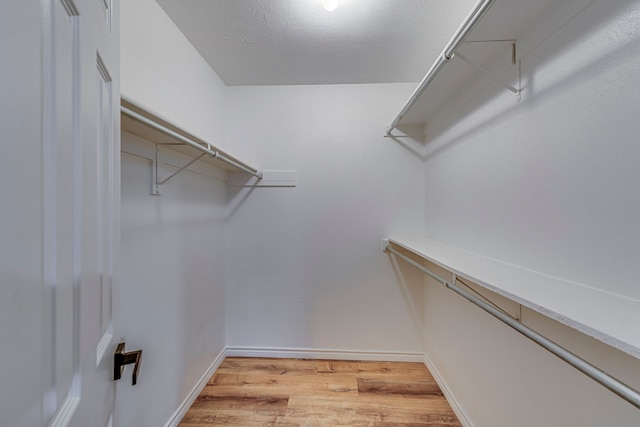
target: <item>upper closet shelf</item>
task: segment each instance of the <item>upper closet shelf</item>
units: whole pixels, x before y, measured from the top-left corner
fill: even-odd
[[[224,169],[232,171],[242,171],[262,180],[262,173],[256,168],[245,163],[214,146],[200,139],[128,100],[121,98],[121,129],[125,131],[161,146],[167,146],[176,151],[194,158],[174,173],[161,181],[156,177],[154,194],[160,194],[159,187],[196,161],[203,160]]]
[[[555,320],[584,333],[626,353],[640,359],[640,301],[613,294],[501,261],[456,248],[428,239],[418,239],[394,238],[388,240],[389,244],[427,260],[457,275]]]
[[[481,0],[475,6],[442,51],[397,116],[385,130],[385,136],[400,136],[402,132],[394,135],[393,131],[402,127],[425,126],[432,118],[454,111],[489,85],[495,83],[514,93],[515,99],[520,100],[520,73],[519,60],[594,0]],[[533,32],[537,36],[529,37]],[[445,67],[447,72],[441,72]]]

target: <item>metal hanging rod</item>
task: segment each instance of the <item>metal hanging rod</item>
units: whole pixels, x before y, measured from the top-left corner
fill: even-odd
[[[402,253],[391,247],[389,243],[385,242],[384,251],[391,253],[417,268],[446,287],[503,322],[577,369],[611,391],[640,410],[640,392],[630,387],[566,349],[492,306],[481,299],[456,285],[455,274],[453,284],[440,277],[419,263],[411,259]]]
[[[454,57],[456,51],[475,27],[496,0],[480,0],[450,40],[438,58],[428,71],[423,79],[415,90],[402,110],[389,126],[385,130],[385,135],[390,136],[392,131],[397,127],[399,123],[412,107],[441,70],[446,63]]]
[[[138,113],[124,106],[121,106],[121,112],[149,126],[174,138],[196,149],[237,169],[241,170],[258,178],[258,179],[262,179],[262,173],[258,171],[249,168],[233,160],[228,158],[219,152],[206,147],[162,125],[157,123]]]

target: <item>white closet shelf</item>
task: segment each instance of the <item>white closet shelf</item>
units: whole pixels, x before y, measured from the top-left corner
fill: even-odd
[[[121,119],[121,129],[151,142],[171,149],[194,158],[200,156],[204,153],[209,155],[202,156],[199,160],[230,171],[236,171],[240,170],[260,178],[262,173],[256,168],[242,161],[211,144],[189,133],[145,108],[140,106],[128,99],[122,98],[121,103],[122,110]],[[185,139],[200,146],[200,148],[187,144]]]
[[[455,110],[468,101],[489,85],[496,82],[510,90],[516,89],[514,100],[519,99],[520,85],[519,61],[546,37],[554,32],[594,0],[559,1],[555,0],[481,0],[472,10],[445,47],[395,119],[385,130],[385,136],[397,136],[392,133],[395,128],[424,126],[436,116],[445,115]],[[535,31],[536,37],[529,38],[534,28],[545,31]]]
[[[401,251],[407,251],[476,284],[505,297],[635,357],[640,358],[640,301],[605,292],[577,283],[557,278],[535,271],[453,247],[428,239],[389,238],[389,243]]]

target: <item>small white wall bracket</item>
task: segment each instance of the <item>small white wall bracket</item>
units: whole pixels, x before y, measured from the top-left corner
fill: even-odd
[[[229,173],[228,176],[227,185],[231,187],[296,187],[297,185],[296,170],[263,170],[260,180],[259,178],[248,176],[244,173]]]
[[[407,139],[422,140],[424,137],[424,125],[403,125],[403,126],[394,128],[386,127],[383,130],[383,137],[389,138],[400,139],[404,138]]]
[[[390,245],[390,243],[389,239],[385,238],[383,239],[382,240],[382,251],[386,253]]]

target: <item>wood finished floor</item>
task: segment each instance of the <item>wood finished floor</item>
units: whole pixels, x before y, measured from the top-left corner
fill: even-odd
[[[401,426],[444,427],[461,426],[450,406],[424,364],[418,363],[246,358],[226,358],[196,400],[181,422],[180,427],[230,426]]]

